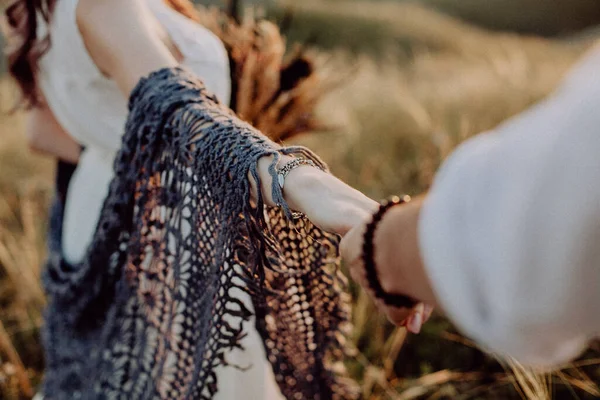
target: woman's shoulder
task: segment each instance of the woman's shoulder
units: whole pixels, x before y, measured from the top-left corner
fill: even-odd
[[[113,0],[58,0],[53,11],[53,22],[65,23],[67,18],[78,23],[93,24],[103,22],[105,17],[115,16],[121,13],[141,12],[145,5],[145,0],[129,0],[125,1]]]
[[[82,37],[77,18],[77,10],[80,4],[87,3],[85,0],[58,0],[53,11],[52,18],[49,27],[44,27],[44,31],[50,34],[51,44],[49,51],[41,58],[41,68],[44,76],[50,75],[55,76],[59,75],[66,79],[77,80],[84,79],[88,80],[97,78],[102,76],[94,64],[90,57]]]
[[[127,16],[135,16],[143,10],[145,0],[58,0],[53,11],[52,19],[50,25],[50,32],[52,39],[52,47],[62,47],[68,50],[74,43],[78,43],[87,31],[101,31],[103,36],[117,36],[126,32],[129,28],[126,24],[118,23],[120,19],[127,22]]]
[[[86,18],[87,16],[91,16],[116,15],[120,13],[136,12],[143,11],[146,6],[146,0],[129,0],[125,1],[121,0],[59,0],[62,1],[67,1],[76,7],[78,17]]]
[[[108,36],[117,36],[137,28],[136,21],[142,20],[144,16],[148,15],[147,1],[141,0],[65,0],[71,3],[70,6],[74,9],[78,26],[87,30],[102,30],[103,35]],[[130,24],[120,22],[132,22]]]

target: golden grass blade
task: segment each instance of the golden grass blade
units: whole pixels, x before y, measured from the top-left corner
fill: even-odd
[[[16,368],[16,373],[19,383],[20,388],[23,394],[29,397],[33,397],[33,391],[32,386],[26,371],[17,351],[12,344],[10,337],[6,331],[1,320],[0,321],[0,351],[4,353],[11,364],[13,364]]]
[[[595,397],[600,398],[600,389],[597,384],[584,374],[580,371],[577,372],[582,376],[579,378],[575,378],[561,371],[558,371],[554,373],[565,385],[573,386]]]
[[[293,87],[282,90],[280,83],[286,49],[285,41],[276,25],[266,20],[257,20],[253,13],[248,13],[240,25],[223,14],[218,14],[214,11],[199,8],[197,20],[218,35],[227,48],[232,64],[232,73],[233,85],[236,89],[234,108],[239,117],[255,126],[272,139],[279,140],[321,125],[315,120],[314,109],[318,100],[324,93],[327,86],[312,72],[308,77],[308,81],[316,81],[312,84],[305,84],[301,89],[302,79],[292,83]],[[294,102],[288,102],[292,95],[286,92],[296,92]],[[311,66],[310,70],[314,70],[313,61],[302,57]],[[299,57],[301,53],[295,52],[294,57]],[[283,120],[282,126],[277,125]]]
[[[292,97],[292,94],[288,92],[283,92],[285,93],[280,94],[272,105],[259,116],[255,123],[255,127],[267,135],[275,140],[272,136],[272,132],[274,131],[274,127],[277,121],[282,109],[288,104]]]
[[[39,278],[35,272],[38,267],[34,266],[23,260],[23,255],[30,251],[35,251],[26,244],[22,245],[23,240],[18,239],[0,227],[0,261],[8,277],[12,282],[17,291],[17,297],[26,304],[36,307],[43,307],[45,304],[45,297]]]
[[[22,248],[23,252],[22,255],[27,257],[27,262],[30,267],[31,265],[31,272],[37,281],[40,276],[40,267],[42,263],[43,254],[40,253],[38,244],[38,240],[40,236],[38,225],[36,223],[36,214],[34,202],[32,199],[32,194],[23,196],[20,207],[21,215],[21,219],[23,226],[23,235]]]
[[[248,54],[242,68],[238,84],[237,109],[237,113],[240,118],[247,121],[250,113],[253,100],[255,85],[254,77],[256,73],[258,65],[258,53],[252,49]]]
[[[515,360],[510,358],[505,361],[511,370],[516,382],[517,389],[522,392],[525,398],[529,400],[550,400],[550,393],[547,375],[539,373],[529,368],[527,368]]]
[[[278,28],[273,24],[262,20],[257,27],[259,34],[258,36],[260,41],[259,48],[263,53],[262,55],[261,68],[262,73],[258,76],[257,83],[257,95],[252,110],[253,119],[267,104],[272,99],[279,88],[280,82],[280,74],[282,65],[282,61],[285,53],[285,42],[279,33]]]
[[[319,78],[315,76],[311,76],[298,85],[299,86],[290,92],[290,99],[286,107],[286,113],[278,117],[275,125],[271,133],[276,140],[281,138],[282,133],[293,130],[303,118],[310,119],[314,112],[319,95],[318,91],[312,90]]]
[[[368,296],[365,292],[361,291],[359,295],[352,313],[355,330],[351,332],[353,340],[355,341],[366,333],[368,326],[369,328],[368,322],[373,313],[373,307]]]
[[[0,362],[0,398],[8,400],[20,400],[21,397],[20,392],[19,381],[16,375],[17,369],[12,364],[8,363],[2,364]]]
[[[384,346],[386,357],[384,360],[384,367],[385,375],[389,378],[394,376],[394,365],[402,348],[406,338],[407,334],[407,330],[404,328],[396,328],[393,334],[389,340],[389,346]]]

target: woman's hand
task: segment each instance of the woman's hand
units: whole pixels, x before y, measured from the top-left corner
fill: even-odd
[[[341,235],[345,234],[356,225],[368,219],[373,212],[377,210],[378,204],[374,201],[355,189],[349,186],[334,176],[317,168],[309,166],[301,166],[291,171],[286,178],[283,192],[285,199],[292,210],[304,213],[310,221],[323,230]]]
[[[284,190],[284,196],[292,209],[302,212],[316,225],[326,231],[344,235],[357,225],[368,219],[378,208],[378,203],[330,174],[312,167],[299,167],[291,172],[286,179]]]
[[[419,255],[417,236],[418,215],[421,201],[417,200],[410,203],[394,207],[387,212],[377,226],[374,237],[375,263],[380,281],[383,288],[386,292],[404,294],[424,302],[411,309],[400,309],[386,305],[380,300],[375,298],[367,280],[362,253],[364,233],[370,218],[351,229],[341,242],[341,254],[350,271],[352,278],[364,288],[374,299],[377,305],[388,317],[392,323],[402,326],[406,326],[408,330],[414,333],[419,333],[422,325],[430,317],[435,301]]]

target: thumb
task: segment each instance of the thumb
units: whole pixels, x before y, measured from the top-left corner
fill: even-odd
[[[342,238],[339,245],[340,253],[344,261],[349,262],[353,262],[360,258],[362,253],[362,227],[359,225],[349,230]]]

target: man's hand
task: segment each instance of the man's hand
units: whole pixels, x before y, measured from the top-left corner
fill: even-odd
[[[401,309],[385,305],[381,300],[375,298],[366,278],[366,273],[363,261],[362,251],[365,231],[369,219],[356,226],[345,235],[341,243],[341,255],[348,268],[353,279],[363,287],[374,299],[377,305],[394,324],[407,327],[410,332],[418,333],[422,325],[430,317],[435,301],[428,280],[425,275],[418,251],[416,227],[418,220],[418,212],[420,208],[420,200],[413,203],[397,206],[389,210],[376,228],[374,240],[375,262],[379,279],[383,288],[386,292],[404,294],[425,302],[419,304],[412,309]]]

